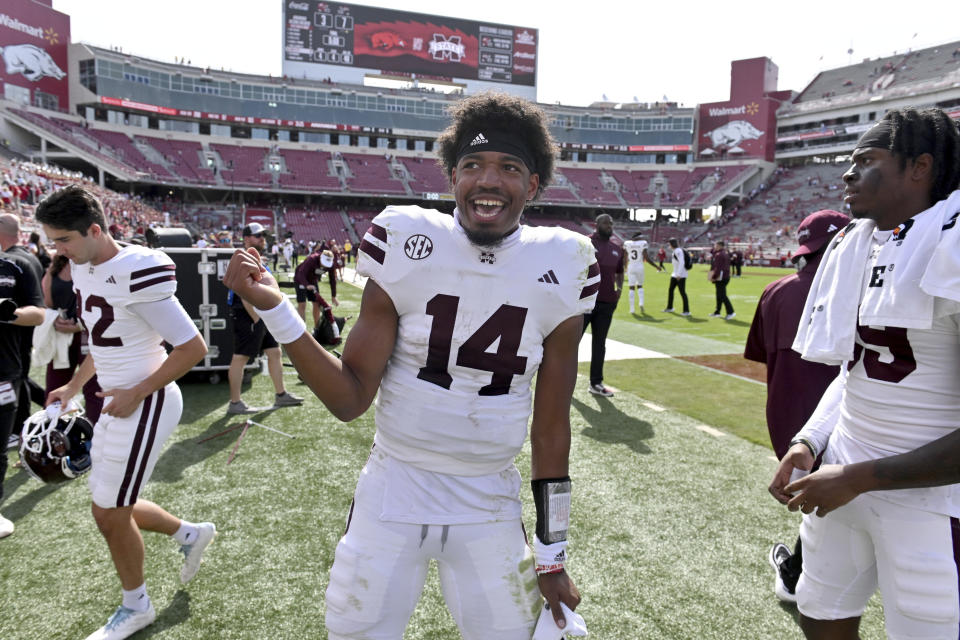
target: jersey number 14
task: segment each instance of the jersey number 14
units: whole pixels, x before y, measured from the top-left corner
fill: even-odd
[[[493,372],[491,382],[479,389],[479,396],[492,396],[508,394],[513,375],[524,373],[528,359],[518,355],[527,309],[502,303],[499,308],[459,347],[456,362],[458,366]],[[458,306],[460,297],[437,293],[426,305],[426,313],[433,318],[429,339],[426,365],[420,369],[417,378],[449,390],[453,380],[448,370],[448,366]],[[499,338],[499,344],[496,352],[491,353],[486,350]]]

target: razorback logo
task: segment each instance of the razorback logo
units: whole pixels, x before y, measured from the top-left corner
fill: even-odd
[[[757,139],[765,133],[748,122],[743,120],[733,120],[703,135],[709,137],[714,147],[733,147],[739,145],[741,141]]]
[[[390,50],[394,48],[406,48],[406,43],[397,33],[390,31],[374,32],[370,37],[372,48],[377,49]]]
[[[6,62],[6,73],[10,75],[19,73],[31,81],[37,81],[45,77],[51,77],[60,81],[66,74],[57,65],[49,54],[44,50],[34,45],[27,44],[0,46],[0,53]]]

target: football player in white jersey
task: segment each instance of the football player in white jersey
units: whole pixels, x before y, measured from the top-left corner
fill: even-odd
[[[630,313],[634,315],[636,306],[640,307],[640,313],[644,314],[644,297],[643,286],[645,273],[644,268],[644,262],[651,264],[658,272],[662,272],[661,268],[653,262],[648,253],[648,242],[643,238],[643,232],[635,232],[629,240],[624,242],[624,250],[628,258],[628,265],[627,270],[629,293],[629,305]]]
[[[108,545],[123,591],[122,603],[104,626],[88,637],[94,640],[114,640],[125,638],[153,622],[157,613],[145,589],[142,529],[164,533],[180,544],[185,557],[180,579],[185,583],[196,574],[203,552],[216,534],[213,523],[196,524],[177,518],[155,504],[139,497],[167,440],[179,421],[184,403],[175,381],[206,355],[206,346],[193,322],[175,297],[176,285],[175,266],[165,253],[135,245],[121,246],[109,235],[100,201],[81,187],[74,185],[58,191],[40,203],[35,215],[59,253],[70,258],[79,316],[90,333],[90,353],[67,385],[51,391],[46,401],[66,404],[96,372],[107,401],[94,430],[89,479],[93,516]],[[163,346],[163,340],[173,346],[168,356]]]
[[[800,533],[804,547],[803,568],[797,591],[802,628],[807,638],[856,639],[865,602],[880,588],[888,638],[956,639],[960,622],[957,557],[960,547],[960,429],[960,288],[956,281],[960,257],[960,131],[941,109],[893,110],[861,137],[851,157],[852,165],[844,175],[846,201],[855,220],[832,241],[807,300],[808,325],[801,325],[794,347],[808,359],[829,363],[844,361],[848,365],[824,395],[814,415],[794,439],[771,484],[770,491],[780,501],[805,513]],[[795,470],[808,470],[822,451],[824,464],[819,471],[790,483]]]
[[[337,548],[326,599],[329,638],[400,638],[421,593],[429,563],[436,560],[445,599],[464,639],[530,640],[542,595],[551,607],[544,623],[563,627],[581,598],[564,567],[570,505],[569,414],[583,314],[593,308],[600,275],[588,238],[557,228],[519,226],[522,209],[550,183],[555,149],[542,110],[521,98],[491,93],[470,97],[453,108],[453,124],[438,138],[438,153],[452,183],[457,206],[453,216],[417,207],[389,207],[374,219],[360,246],[358,270],[368,278],[357,323],[349,335],[340,361],[318,346],[254,254],[236,252],[224,282],[256,307],[314,392],[337,417],[347,422],[364,413],[377,395],[375,444],[358,484],[346,531]],[[531,378],[538,374],[531,429],[532,480],[537,516],[533,550],[526,543],[519,498],[520,476],[512,461],[524,443],[531,406]]]

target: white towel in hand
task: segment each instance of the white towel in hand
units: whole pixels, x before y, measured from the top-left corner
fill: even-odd
[[[69,348],[74,338],[74,334],[61,333],[55,330],[54,324],[59,315],[57,309],[46,309],[43,323],[36,327],[33,336],[33,362],[38,365],[45,365],[52,361],[54,369],[63,369],[69,367]]]
[[[862,293],[863,283],[862,276],[876,226],[872,220],[861,219],[856,221],[843,230],[831,241],[815,276],[806,300],[797,335],[792,346],[804,359],[834,365],[852,359],[859,301]]]
[[[544,604],[535,629],[532,640],[560,640],[568,636],[584,636],[588,635],[585,622],[580,615],[570,610],[568,606],[561,602],[561,609],[566,621],[566,627],[562,629],[557,626],[548,604]]]

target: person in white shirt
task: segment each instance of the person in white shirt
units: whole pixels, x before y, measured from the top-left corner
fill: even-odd
[[[640,307],[640,313],[644,314],[644,298],[643,285],[645,277],[644,263],[649,263],[659,272],[663,270],[653,262],[648,253],[648,243],[643,237],[643,232],[636,232],[629,241],[624,242],[624,250],[629,261],[627,270],[629,293],[629,309],[631,314],[635,313],[636,306]]]
[[[674,291],[679,290],[683,305],[682,316],[690,316],[689,303],[688,297],[685,291],[686,280],[688,272],[685,266],[684,251],[679,245],[677,238],[670,238],[668,241],[672,249],[672,274],[668,292],[668,302],[667,306],[664,310],[665,313],[674,313]]]

